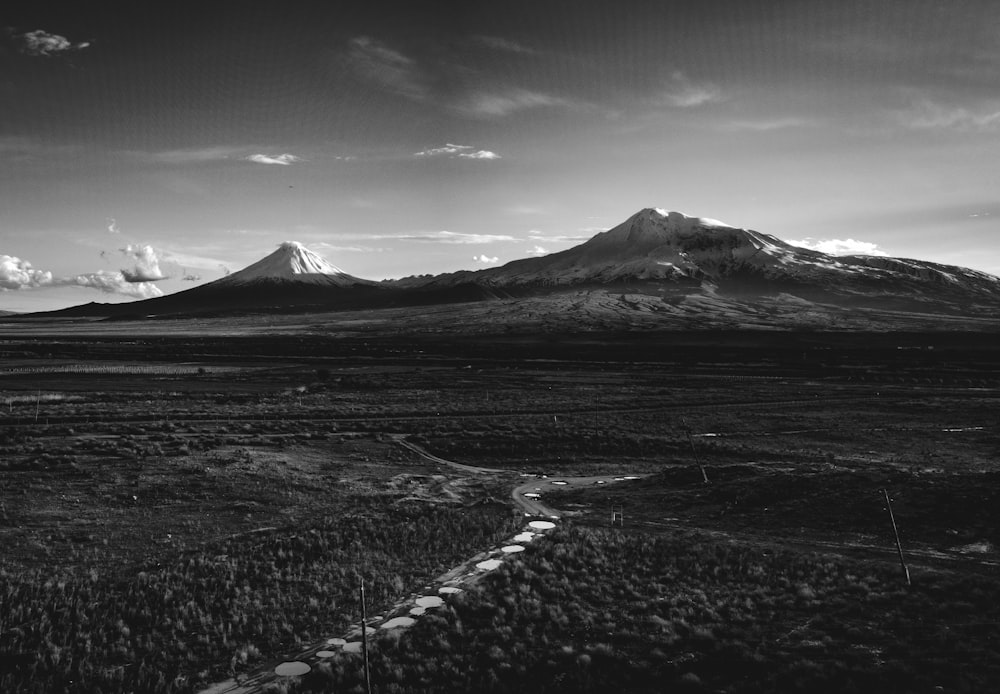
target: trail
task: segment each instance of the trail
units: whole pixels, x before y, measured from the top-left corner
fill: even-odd
[[[421,598],[444,596],[473,584],[507,558],[516,553],[526,543],[539,539],[554,525],[562,513],[542,503],[540,495],[545,491],[573,485],[606,484],[639,478],[635,476],[591,476],[553,479],[535,478],[516,487],[511,493],[511,499],[526,517],[526,523],[520,532],[497,546],[476,554],[427,583],[419,590],[396,602],[381,615],[371,618],[366,623],[369,634],[378,632],[384,624],[400,617],[419,616],[423,612],[412,612]],[[325,639],[284,660],[272,661],[239,680],[229,679],[200,690],[199,694],[258,694],[267,690],[270,685],[285,678],[274,671],[277,666],[289,662],[302,663],[310,669],[322,661],[335,648],[350,648],[350,644],[359,642],[361,635],[361,624],[352,625],[348,632],[338,637]],[[468,474],[484,474],[511,473],[507,470],[467,465],[435,456],[418,445],[406,440],[404,435],[392,435],[393,442],[431,461]],[[535,493],[540,496],[524,496]],[[539,517],[545,520],[529,520]]]

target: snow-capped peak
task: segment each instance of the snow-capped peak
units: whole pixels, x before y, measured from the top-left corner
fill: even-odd
[[[269,255],[243,269],[224,278],[219,281],[229,284],[263,281],[288,281],[342,285],[366,283],[369,282],[349,275],[297,241],[285,241],[277,249]]]
[[[638,214],[647,216],[656,215],[676,224],[680,224],[703,227],[712,227],[733,228],[732,226],[718,220],[709,218],[688,216],[680,212],[667,210],[663,208],[646,208]]]

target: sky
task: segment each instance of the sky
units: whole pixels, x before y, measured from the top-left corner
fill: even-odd
[[[0,310],[47,310],[94,301],[128,301],[187,289],[241,269],[288,241],[299,241],[351,275],[373,279],[481,268],[569,248],[651,206],[712,218],[829,252],[867,252],[922,259],[1000,273],[1000,4],[990,0],[697,0],[572,0],[324,3],[44,2],[8,2],[0,13]]]

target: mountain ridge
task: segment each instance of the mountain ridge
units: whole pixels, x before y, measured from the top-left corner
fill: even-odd
[[[644,324],[659,316],[667,323],[681,315],[688,328],[701,318],[712,326],[736,314],[756,324],[766,324],[770,315],[776,328],[799,324],[795,313],[812,316],[810,324],[823,325],[823,315],[848,323],[844,311],[881,311],[887,321],[897,324],[909,315],[922,325],[935,316],[965,316],[989,323],[1000,315],[1000,278],[979,271],[913,259],[863,255],[835,256],[795,246],[769,234],[659,208],[643,208],[620,224],[568,249],[543,256],[517,259],[498,267],[376,282],[352,276],[297,242],[284,242],[272,253],[244,269],[213,282],[167,296],[127,304],[78,306],[49,315],[96,317],[201,315],[236,311],[377,310],[413,306],[517,301],[533,315],[566,311],[568,306],[599,305],[600,322],[632,321],[641,310]],[[515,304],[501,321],[521,321]],[[602,297],[622,297],[621,301],[605,301]]]

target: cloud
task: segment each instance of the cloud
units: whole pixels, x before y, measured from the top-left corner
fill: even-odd
[[[26,55],[52,57],[64,53],[81,50],[90,46],[90,42],[73,43],[66,37],[41,30],[37,30],[19,34],[8,30],[15,43],[19,52]]]
[[[134,268],[128,269],[122,269],[121,273],[126,281],[132,283],[153,282],[166,279],[159,267],[159,259],[155,250],[152,246],[147,245],[129,244],[125,248],[119,249],[121,253],[135,260]]]
[[[495,50],[505,52],[526,55],[535,54],[537,51],[518,42],[501,37],[486,35],[473,36],[473,40],[482,45]]]
[[[29,262],[13,256],[5,255],[0,255],[0,290],[15,290],[42,286],[52,283],[53,279],[51,272],[35,270]]]
[[[830,255],[866,255],[887,256],[888,254],[880,249],[877,244],[853,239],[820,239],[807,238],[800,240],[787,240],[788,244],[820,252]]]
[[[218,258],[183,252],[178,252],[161,249],[157,249],[156,254],[160,263],[167,263],[179,266],[181,268],[192,268],[204,270],[217,270],[221,264],[221,260]],[[222,249],[213,247],[209,247],[204,250],[211,252]],[[199,250],[198,247],[189,247],[193,250]]]
[[[554,243],[560,243],[580,241],[584,241],[590,239],[592,235],[544,235],[539,232],[528,232],[532,234],[530,241],[540,241]],[[604,231],[603,227],[600,231]]]
[[[454,102],[453,108],[463,115],[484,118],[504,117],[516,112],[530,109],[558,107],[569,108],[580,107],[576,102],[540,92],[518,88],[512,88],[499,91],[476,91]]]
[[[311,245],[317,249],[338,252],[385,252],[392,249],[381,247],[377,247],[361,245],[342,245],[332,244],[325,242],[317,242]]]
[[[481,234],[473,234],[454,232],[442,230],[442,231],[418,233],[392,237],[403,240],[432,241],[449,244],[475,245],[519,240],[514,237],[507,235]]]
[[[53,284],[62,285],[72,285],[92,288],[107,293],[113,293],[140,299],[155,298],[164,294],[155,284],[128,279],[123,272],[100,271],[96,273],[81,274],[74,277],[57,280]]]
[[[428,157],[445,156],[448,158],[458,158],[482,160],[494,160],[502,158],[499,154],[488,150],[475,150],[471,145],[459,145],[448,143],[442,147],[432,148],[414,153],[414,156],[423,157]]]
[[[386,90],[416,101],[424,101],[429,95],[429,90],[424,73],[415,61],[384,43],[366,36],[361,36],[350,39],[346,60],[349,69],[359,78],[372,83]]]
[[[450,155],[456,154],[465,150],[472,149],[472,147],[468,145],[457,145],[448,143],[442,147],[426,149],[415,153],[415,156],[427,156]]]
[[[338,234],[339,240],[358,240],[362,241],[385,240],[427,242],[433,242],[458,245],[478,245],[499,242],[514,242],[522,240],[514,236],[497,234],[482,234],[453,232],[445,230],[439,231],[417,232],[393,234],[378,234],[374,235],[355,233]]]
[[[55,278],[50,271],[35,270],[30,262],[8,255],[0,255],[0,291],[34,289],[46,287],[73,286],[89,287],[107,293],[112,293],[139,298],[148,298],[162,296],[163,292],[155,285],[145,282],[135,282],[128,280],[122,272],[101,271],[94,273],[87,273],[69,277]]]
[[[201,163],[215,161],[228,160],[241,155],[246,149],[232,146],[212,146],[208,147],[180,149],[153,153],[143,152],[138,154],[142,157],[158,163],[175,164]]]
[[[502,157],[498,154],[488,150],[478,150],[473,152],[469,152],[459,153],[459,158],[483,160],[496,160]]]
[[[287,166],[302,161],[301,157],[286,153],[274,155],[264,154],[253,154],[245,157],[246,160],[257,163],[264,164],[278,165]]]
[[[548,254],[549,250],[539,245],[535,245],[534,247],[525,251],[526,254],[530,256],[540,256]]]
[[[663,101],[672,106],[680,108],[691,108],[701,106],[705,104],[723,100],[722,93],[719,87],[708,82],[700,83],[693,82],[682,71],[674,71],[662,96]]]
[[[973,107],[943,104],[925,97],[914,98],[910,107],[896,113],[898,121],[906,127],[919,130],[942,129],[965,131],[980,131],[993,129],[1000,125],[1000,102],[992,101]]]
[[[499,262],[499,257],[489,257],[483,254],[477,256],[473,256],[473,260],[478,263],[487,264],[495,264]]]
[[[115,218],[108,218],[107,220],[108,222],[107,231],[112,234],[119,234],[120,230]]]
[[[755,120],[743,120],[731,121],[722,127],[727,130],[763,132],[786,129],[812,127],[818,124],[816,120],[794,117],[775,117],[775,118]]]

